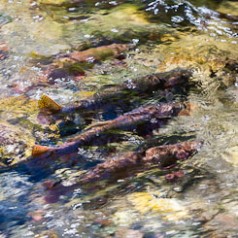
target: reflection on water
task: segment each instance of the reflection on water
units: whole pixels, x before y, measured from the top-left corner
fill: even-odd
[[[237,87],[238,77],[238,1],[192,1],[165,0],[143,1],[46,0],[28,1],[0,0],[0,131],[0,166],[9,165],[0,171],[0,237],[124,237],[236,237],[238,231],[237,196],[238,134],[237,113],[238,91]],[[33,144],[53,145],[59,141],[64,141],[67,136],[81,131],[85,125],[111,119],[142,104],[188,100],[194,107],[189,116],[182,116],[173,119],[159,130],[155,130],[147,137],[134,130],[126,132],[115,130],[91,144],[79,149],[79,153],[56,161],[43,161],[24,162]],[[104,180],[84,187],[73,185],[85,171],[121,152],[139,150],[161,144],[169,144],[196,138],[205,142],[200,151],[190,159],[181,163],[175,167],[164,170],[154,167],[105,186]],[[178,91],[153,92],[149,95],[131,93],[130,105],[124,105],[127,99],[114,103],[112,96],[104,108],[56,117],[38,115],[37,100],[44,92],[62,105],[89,98],[96,92],[107,91],[126,81],[133,88],[133,80],[152,73],[168,71],[178,67],[188,68],[194,73],[190,81],[190,90],[185,94]],[[102,48],[106,51],[91,49],[114,44],[127,44],[129,48],[122,52],[116,48]],[[86,60],[79,63],[72,59],[76,56]],[[72,53],[78,51],[84,54]]]

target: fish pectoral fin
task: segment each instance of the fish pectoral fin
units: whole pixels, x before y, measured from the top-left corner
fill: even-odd
[[[45,109],[51,112],[56,113],[54,112],[59,112],[62,108],[62,106],[57,103],[52,99],[48,96],[46,95],[42,95],[38,102],[38,105],[39,109]]]
[[[38,145],[34,145],[32,149],[32,156],[34,157],[39,156],[48,152],[52,150],[52,148],[50,147]]]

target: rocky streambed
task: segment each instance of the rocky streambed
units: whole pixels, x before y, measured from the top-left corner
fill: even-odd
[[[238,127],[237,122],[238,38],[238,1],[176,1],[124,1],[64,0],[10,1],[0,0],[0,129],[0,237],[116,237],[120,238],[141,237],[145,238],[168,237],[236,237],[238,220],[237,209],[237,148]]]

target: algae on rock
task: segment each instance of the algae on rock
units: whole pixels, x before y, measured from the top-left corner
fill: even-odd
[[[26,159],[27,157],[31,155],[32,146],[34,145],[37,139],[46,139],[45,136],[49,137],[57,137],[57,127],[56,129],[53,125],[51,126],[39,124],[37,117],[39,111],[38,109],[37,100],[30,99],[24,96],[19,96],[17,97],[13,97],[2,99],[0,101],[0,143],[1,141],[0,151],[1,159],[4,164],[14,164]],[[51,135],[52,130],[56,133]]]
[[[164,198],[160,197],[160,194],[156,191],[154,192],[136,192],[131,194],[127,197],[129,201],[133,204],[134,208],[134,209],[143,214],[154,213],[160,214],[161,215],[163,219],[170,221],[179,221],[180,219],[184,219],[189,218],[189,216],[188,212],[183,204],[178,199],[172,198]]]

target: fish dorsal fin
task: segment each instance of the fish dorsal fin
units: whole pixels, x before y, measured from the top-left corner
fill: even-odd
[[[51,112],[57,112],[61,110],[62,108],[62,106],[61,106],[48,96],[46,95],[42,95],[38,102],[38,105],[39,109],[45,109],[50,111]]]
[[[45,146],[38,145],[34,145],[32,149],[32,156],[34,157],[39,156],[50,151],[51,151],[52,148]]]

